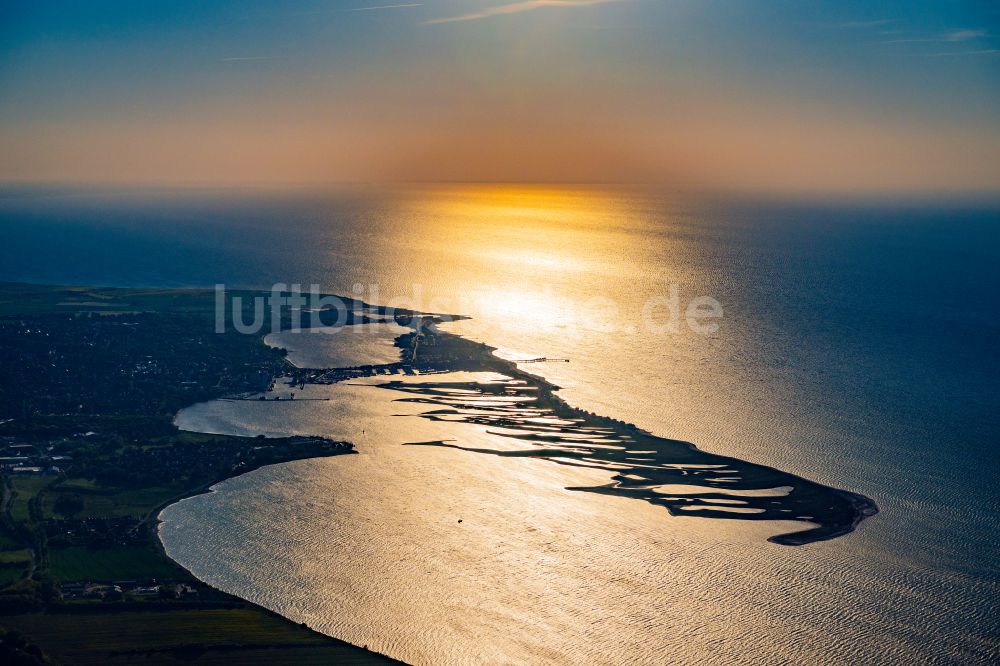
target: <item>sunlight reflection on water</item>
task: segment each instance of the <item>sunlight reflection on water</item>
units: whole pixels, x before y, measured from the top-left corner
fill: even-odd
[[[162,535],[172,555],[207,580],[341,637],[420,663],[553,660],[578,663],[922,660],[929,641],[954,661],[983,662],[996,649],[989,636],[997,608],[995,458],[997,358],[988,333],[999,324],[984,285],[997,284],[994,236],[951,215],[863,209],[699,206],[670,197],[629,191],[498,187],[418,189],[390,196],[297,206],[276,225],[281,206],[239,209],[268,244],[231,257],[229,270],[247,280],[320,281],[331,290],[349,294],[355,282],[379,285],[379,304],[412,296],[420,285],[419,309],[473,315],[447,329],[501,347],[509,358],[566,357],[571,363],[536,364],[529,369],[560,385],[568,402],[716,452],[772,466],[876,498],[884,512],[848,537],[795,549],[764,543],[774,527],[741,521],[676,518],[643,503],[564,490],[569,485],[597,482],[598,471],[398,445],[462,435],[493,449],[504,445],[472,426],[393,416],[403,408],[376,389],[335,387],[331,403],[280,404],[214,403],[185,410],[178,420],[190,428],[253,434],[318,433],[356,441],[361,455],[265,469],[222,485],[221,491],[169,507]],[[704,294],[718,299],[726,309],[717,334],[648,334],[636,320],[646,302],[675,283],[684,301]],[[594,314],[594,296],[610,300],[613,311]],[[949,293],[966,295],[961,311],[948,307]]]

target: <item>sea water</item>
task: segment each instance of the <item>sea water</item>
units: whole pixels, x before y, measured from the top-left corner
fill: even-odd
[[[354,441],[360,454],[261,469],[164,510],[161,536],[170,554],[206,581],[324,631],[411,662],[720,663],[953,660],[984,663],[996,658],[998,475],[1000,344],[1000,207],[967,203],[747,201],[621,189],[488,187],[183,192],[8,189],[0,201],[0,279],[113,285],[270,287],[274,282],[320,284],[329,292],[473,316],[446,328],[490,344],[509,359],[568,358],[571,362],[524,365],[564,388],[559,394],[570,403],[709,450],[771,466],[874,498],[882,512],[846,537],[800,547],[774,545],[765,538],[788,529],[751,521],[675,517],[641,502],[566,490],[606,482],[599,474],[531,459],[490,457],[452,449],[404,446],[408,442],[455,438],[467,447],[502,445],[475,425],[428,423],[392,392],[360,384],[307,388],[329,401],[197,404],[177,416],[182,428],[250,434],[320,434]],[[724,312],[712,333],[665,325],[672,293],[682,308],[701,296],[717,300]]]

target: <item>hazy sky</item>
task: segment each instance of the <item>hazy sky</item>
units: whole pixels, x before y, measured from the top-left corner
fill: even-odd
[[[721,187],[802,190],[1000,190],[1000,2],[844,2],[700,0],[374,0],[187,2],[7,0],[0,5],[0,180],[238,183],[394,180],[663,182]]]

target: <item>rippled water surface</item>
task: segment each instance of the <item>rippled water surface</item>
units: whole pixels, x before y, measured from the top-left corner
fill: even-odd
[[[533,459],[486,456],[450,448],[403,446],[407,442],[453,440],[467,449],[511,446],[476,424],[437,422],[413,416],[421,405],[394,401],[408,394],[355,383],[306,388],[329,402],[218,402],[190,407],[177,420],[189,429],[260,434],[313,433],[354,440],[360,454],[261,469],[166,509],[161,535],[172,556],[212,583],[337,636],[419,663],[562,661],[567,663],[958,661],[986,663],[996,658],[998,481],[1000,338],[1000,216],[994,208],[946,206],[709,203],[633,191],[442,188],[430,190],[323,194],[205,193],[32,194],[2,199],[2,278],[88,283],[262,286],[297,280],[378,302],[473,315],[448,329],[493,344],[508,358],[565,357],[571,362],[529,366],[559,386],[568,402],[710,450],[874,497],[882,511],[848,536],[795,548],[766,542],[788,525],[669,516],[662,508],[626,499],[565,489],[606,483],[603,473]],[[706,335],[647,327],[643,313],[662,325],[674,294],[682,309],[697,296],[712,296],[725,308],[717,331]],[[335,335],[312,360],[337,353]]]
[[[395,338],[411,330],[392,323],[379,323],[342,327],[303,328],[265,335],[265,343],[273,347],[284,348],[288,353],[287,359],[300,368],[329,368],[392,363],[399,360],[399,350],[394,344]]]

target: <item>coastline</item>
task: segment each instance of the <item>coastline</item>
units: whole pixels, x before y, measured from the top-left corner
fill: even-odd
[[[693,443],[655,435],[630,423],[596,414],[570,405],[558,393],[560,387],[539,376],[518,367],[516,363],[496,356],[494,347],[434,329],[434,345],[420,347],[412,340],[400,339],[404,360],[409,360],[415,368],[458,370],[485,370],[508,376],[514,381],[537,387],[537,403],[560,419],[587,424],[580,432],[602,428],[616,431],[624,445],[633,442],[646,443],[637,447],[657,449],[656,460],[667,466],[678,463],[723,464],[740,471],[744,482],[740,486],[751,490],[784,485],[791,481],[795,492],[808,497],[795,509],[808,508],[820,524],[813,528],[771,536],[768,541],[789,546],[799,546],[844,536],[855,530],[862,521],[879,513],[879,506],[874,500],[862,494],[817,483],[795,473],[701,450]],[[633,497],[665,506],[673,516],[694,514],[685,502],[672,505],[643,488],[659,483],[682,482],[674,475],[647,475],[646,484],[635,484],[620,471],[620,465],[628,459],[626,447],[619,455],[607,454],[606,449],[584,449],[581,454],[615,463],[607,468],[615,483],[602,487],[574,489]],[[497,455],[525,455],[546,458],[580,455],[578,445],[555,441],[549,431],[535,437],[518,437],[546,448],[516,452],[478,451]],[[712,501],[715,490],[725,492],[733,486],[702,479],[705,489],[703,500]],[[743,515],[743,519],[779,519],[787,518],[765,507],[759,517]],[[493,423],[499,426],[509,425],[511,418],[502,412]],[[836,501],[835,511],[824,514],[824,504],[832,498]],[[421,444],[427,446],[461,447],[441,442]],[[631,474],[641,476],[646,473],[634,467]],[[724,517],[703,512],[697,515],[705,517]],[[692,483],[690,476],[685,472],[683,483]],[[439,401],[444,406],[456,406],[452,401]]]
[[[0,588],[0,631],[17,631],[58,662],[119,663],[135,659],[212,661],[222,654],[251,663],[293,663],[303,658],[324,663],[397,664],[398,660],[327,635],[205,583],[168,555],[158,534],[162,509],[211,489],[219,483],[274,464],[354,453],[351,443],[320,437],[253,438],[203,435],[178,431],[171,418],[184,406],[248,391],[287,366],[282,353],[263,344],[262,336],[220,335],[213,331],[214,293],[211,289],[121,288],[0,283],[0,320],[10,343],[4,348],[11,372],[2,378],[18,390],[5,392],[1,422],[5,442],[21,441],[43,472],[40,477],[4,476],[3,548],[24,548],[25,568]],[[106,341],[99,354],[77,341],[90,336]],[[30,333],[44,331],[44,345]]]
[[[332,645],[351,648],[368,654],[373,664],[404,664],[406,663],[371,649],[367,646],[359,646],[316,630],[303,623],[297,623],[279,613],[251,601],[223,591],[200,578],[181,563],[170,556],[159,534],[159,529],[162,523],[160,516],[165,509],[184,500],[204,494],[215,492],[214,487],[224,482],[267,467],[277,466],[297,461],[356,454],[357,450],[352,449],[346,452],[323,455],[308,455],[252,467],[242,470],[238,473],[224,476],[164,502],[150,512],[146,526],[152,533],[153,541],[159,553],[177,567],[224,599],[229,597],[236,604],[247,606],[283,622],[308,631],[329,641]]]
[[[513,362],[494,356],[492,347],[450,334],[440,334],[435,344],[423,347],[424,351],[445,348],[444,354],[411,357],[409,339],[398,340],[408,366],[419,371],[420,378],[414,380],[421,383],[447,382],[448,375],[440,374],[443,356],[452,356],[449,366],[452,370],[487,371],[509,377],[514,381],[543,387],[538,393],[537,402],[545,404],[560,416],[578,418],[642,439],[656,437],[633,425],[607,417],[595,416],[570,406],[556,393],[560,389],[557,385],[518,367]],[[813,483],[801,477],[769,468],[758,467],[756,478],[762,481],[770,479],[769,475],[779,475],[781,481],[808,489],[819,489],[849,504],[854,511],[852,518],[835,526],[829,525],[819,532],[819,526],[770,538],[770,542],[788,546],[801,546],[849,534],[866,518],[878,512],[877,506],[866,497]],[[691,443],[665,439],[673,454],[680,454],[685,461],[709,455],[714,460],[728,460],[741,465],[745,463],[703,452]],[[294,375],[290,383],[301,380],[311,383],[309,377],[326,375],[330,369],[291,368]],[[494,453],[498,455],[533,455],[544,458],[555,454],[552,450],[519,451],[502,453],[480,450],[464,449],[474,453]],[[620,487],[603,488],[566,488],[569,492],[580,491],[625,494]],[[384,366],[360,366],[345,374],[369,374],[376,369],[390,369]],[[453,446],[446,440],[403,443],[412,446]],[[225,580],[218,580],[220,584],[238,594],[241,588],[229,588]],[[415,393],[421,402],[429,402],[427,394]],[[463,349],[461,360],[453,353]],[[346,376],[336,381],[350,382]],[[384,376],[379,379],[392,380],[392,376]],[[511,419],[509,412],[503,418]],[[709,485],[705,492],[712,493]],[[319,384],[336,382],[320,381]],[[223,427],[218,432],[227,432]],[[252,408],[253,400],[247,405]]]
[[[794,508],[807,507],[808,512],[794,512],[795,517],[821,511],[821,504],[832,500],[839,507],[835,515],[825,516],[815,527],[772,537],[768,540],[784,545],[802,545],[851,533],[864,519],[879,512],[876,504],[864,496],[818,484],[794,474],[699,450],[694,444],[656,436],[631,424],[570,406],[557,393],[560,387],[495,355],[493,347],[429,327],[416,326],[417,332],[403,335],[395,341],[401,352],[401,362],[391,364],[394,373],[407,367],[421,374],[462,370],[494,372],[510,378],[510,383],[497,387],[474,386],[475,390],[516,391],[519,383],[535,389],[536,406],[555,418],[574,422],[572,426],[538,429],[518,438],[532,446],[519,451],[467,450],[471,453],[507,456],[535,456],[560,464],[574,464],[574,459],[595,457],[607,466],[611,484],[566,490],[612,494],[661,505],[675,516],[693,515],[702,517],[759,520],[781,520],[790,517],[770,512],[770,507],[760,503],[761,516],[720,515],[706,505],[730,488],[710,475],[684,477],[684,482],[697,481],[704,491],[692,512],[692,498],[666,498],[650,489],[657,484],[677,483],[676,468],[709,462],[739,470],[743,486],[749,489],[794,486],[798,495]],[[137,308],[142,312],[155,312],[166,321],[177,312],[158,300],[165,297],[187,299],[185,315],[197,304],[199,314],[209,310],[208,290],[93,290],[74,288],[72,298],[87,297],[87,301],[67,302],[62,294],[56,305],[94,312],[91,291],[131,300],[150,299],[156,302]],[[322,456],[307,453],[229,472],[175,494],[157,504],[143,519],[159,555],[196,580],[201,580],[169,556],[159,536],[159,516],[165,508],[190,497],[209,492],[219,483],[265,466]],[[269,609],[201,582],[221,604],[233,604],[262,613],[337,645],[364,651],[373,661],[391,658],[293,622]],[[266,356],[268,372],[290,372],[295,380],[307,383],[333,383],[389,366],[360,366],[334,381],[315,381],[324,370],[298,368],[281,354]],[[632,482],[615,467],[639,449],[646,454],[650,448],[657,450],[660,477],[646,476],[641,484]],[[621,450],[609,452],[568,444],[563,436],[577,432],[592,436],[613,433]],[[408,388],[416,397],[403,399],[435,404],[460,415],[463,405],[445,400],[435,390],[435,374],[427,374],[426,388]],[[501,410],[494,414],[467,421],[489,427],[525,426],[523,415]],[[234,393],[218,384],[194,401],[215,400]],[[124,302],[115,314],[135,315],[136,306]],[[410,445],[462,447],[442,442],[412,442]],[[262,336],[253,336],[254,347],[267,347]],[[226,344],[250,346],[246,336]],[[101,303],[104,313],[117,306],[113,303]],[[41,288],[42,292],[59,294],[59,288]],[[173,602],[178,609],[191,602]],[[383,388],[396,388],[390,380]],[[431,411],[422,417],[436,418]],[[202,606],[211,609],[213,601]],[[195,404],[186,400],[181,405]]]

